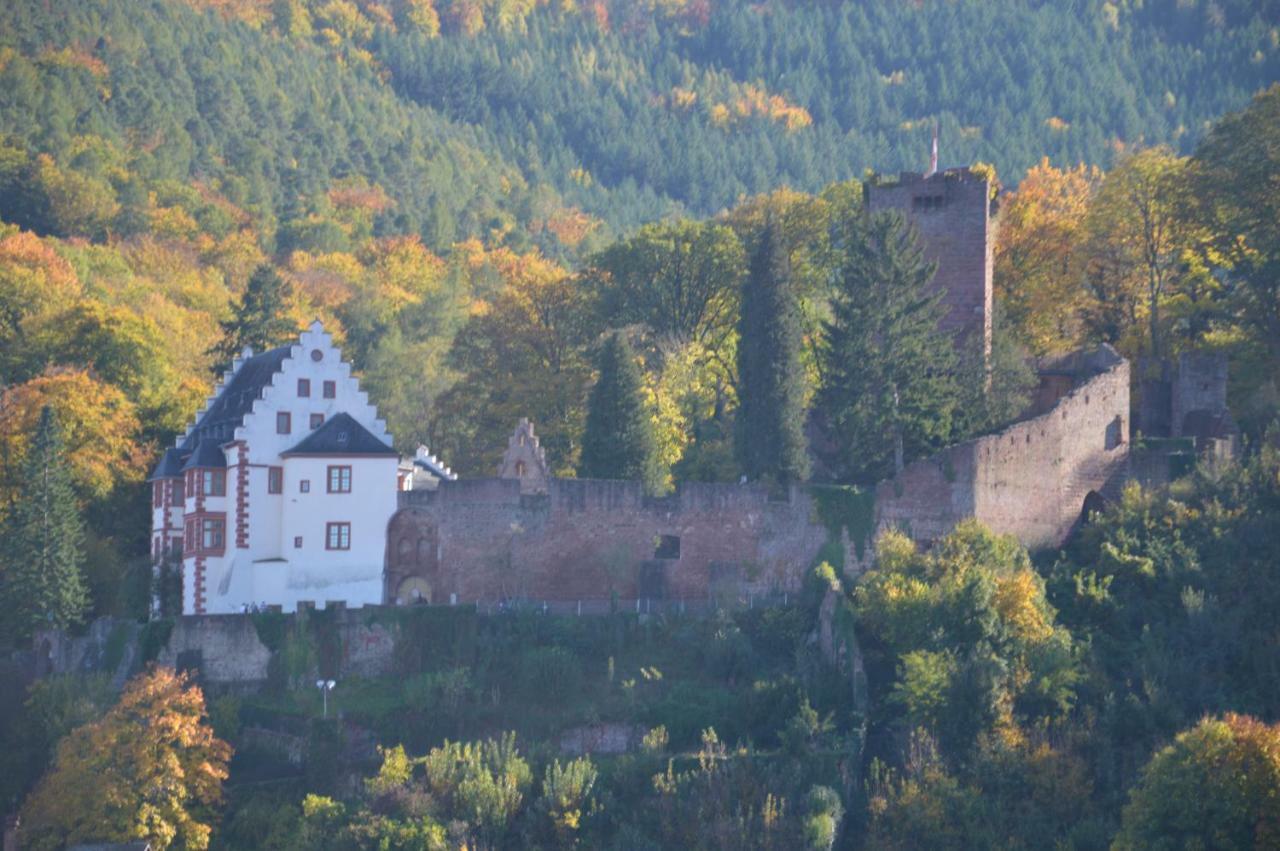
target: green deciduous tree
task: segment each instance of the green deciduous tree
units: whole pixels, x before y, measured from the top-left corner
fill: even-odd
[[[776,227],[771,222],[765,226],[751,260],[749,272],[743,289],[739,327],[738,366],[739,407],[735,424],[735,448],[741,468],[751,480],[767,477],[782,484],[804,478],[808,470],[807,446],[804,433],[805,378],[800,359],[802,336],[799,307],[791,282],[790,263]]]
[[[886,212],[850,224],[837,277],[832,319],[827,323],[820,358],[822,381],[818,399],[839,449],[838,463],[847,477],[858,480],[875,480],[892,474],[907,461],[942,444],[952,435],[952,417],[961,393],[955,374],[956,354],[951,340],[936,330],[942,311],[939,294],[926,291],[936,267],[926,261],[915,236],[900,213]]]
[[[1188,851],[1194,849],[1259,849],[1280,847],[1280,727],[1266,724],[1253,718],[1229,713],[1221,718],[1207,718],[1183,733],[1151,759],[1125,808],[1121,830],[1112,846],[1115,851]]]
[[[602,347],[598,363],[599,376],[589,396],[579,475],[588,478],[642,480],[651,491],[660,486],[661,478],[657,465],[651,414],[644,401],[641,375],[633,349],[618,332],[609,336]]]
[[[27,639],[37,627],[61,628],[79,622],[89,602],[82,572],[84,531],[58,424],[51,408],[45,406],[23,464],[18,493],[4,524],[4,540],[0,548],[3,570],[0,576],[0,602],[6,614],[5,619],[18,639]]]

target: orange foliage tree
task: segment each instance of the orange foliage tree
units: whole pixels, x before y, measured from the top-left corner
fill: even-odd
[[[231,747],[216,737],[206,718],[205,702],[201,690],[171,668],[153,667],[128,683],[118,703],[99,721],[75,729],[59,744],[53,766],[29,797],[22,808],[23,846],[39,851],[88,842],[124,842],[141,839],[149,840],[152,848],[165,849],[175,845],[189,849],[206,849],[222,798],[222,782],[227,778]]]

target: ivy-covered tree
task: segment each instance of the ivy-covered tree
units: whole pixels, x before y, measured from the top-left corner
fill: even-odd
[[[781,244],[776,226],[771,222],[765,225],[753,254],[743,292],[739,325],[738,368],[739,406],[736,419],[735,449],[741,469],[751,479],[769,478],[781,484],[804,478],[808,471],[807,447],[803,429],[805,377],[801,363],[802,330],[799,306],[792,286],[790,265],[785,246]]]
[[[256,268],[250,277],[246,289],[229,320],[220,322],[224,339],[212,352],[218,355],[216,367],[219,371],[248,345],[258,353],[288,343],[298,333],[296,324],[289,314],[289,305],[292,293],[289,283],[269,264],[262,264]]]
[[[620,334],[614,333],[607,338],[602,348],[598,363],[599,376],[589,396],[579,475],[586,478],[642,480],[648,490],[655,490],[660,483],[651,415],[642,392],[642,379],[634,351]]]
[[[943,311],[939,294],[927,291],[937,266],[926,261],[914,232],[899,212],[891,211],[850,223],[836,279],[831,318],[825,325],[825,338],[820,354],[822,381],[818,400],[839,450],[838,465],[845,478],[869,482],[891,475],[911,459],[943,444],[952,434],[952,415],[962,394],[956,376],[956,353],[951,339],[936,329]]]
[[[82,572],[84,532],[59,427],[51,407],[43,407],[34,438],[25,458],[18,493],[6,519],[0,553],[4,569],[0,577],[0,602],[14,638],[25,640],[40,627],[62,628],[79,622],[89,602]]]

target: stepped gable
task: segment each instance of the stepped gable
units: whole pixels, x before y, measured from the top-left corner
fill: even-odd
[[[297,455],[397,455],[393,448],[375,436],[347,413],[339,413],[331,418],[290,450],[280,453],[282,457]]]
[[[500,479],[518,479],[520,483],[520,492],[524,494],[547,494],[550,471],[545,458],[545,451],[535,433],[533,423],[527,418],[522,418],[509,439],[508,446],[498,467],[497,474]]]

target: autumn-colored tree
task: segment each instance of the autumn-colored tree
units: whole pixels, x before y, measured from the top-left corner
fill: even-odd
[[[1280,847],[1280,725],[1270,725],[1250,717],[1229,713],[1220,718],[1205,718],[1195,727],[1179,734],[1173,743],[1160,750],[1147,765],[1124,810],[1122,827],[1112,846],[1115,851],[1136,851],[1142,849],[1260,849]]]
[[[23,340],[26,323],[30,318],[53,312],[79,298],[82,288],[74,269],[43,240],[31,233],[19,232],[0,238],[0,377],[12,376],[14,371],[27,354]]]
[[[461,246],[468,253],[460,261],[470,266],[474,290],[499,287],[492,300],[478,300],[472,305],[473,315],[456,339],[448,363],[463,376],[441,399],[435,417],[436,441],[454,468],[464,475],[489,475],[497,463],[508,434],[522,416],[535,420],[553,472],[570,475],[577,463],[592,367],[585,352],[593,333],[591,301],[581,286],[556,265],[535,253],[520,255],[502,251],[491,253]]]
[[[17,460],[27,451],[44,407],[49,406],[55,412],[67,445],[75,447],[66,460],[77,491],[83,498],[99,498],[111,492],[118,484],[140,481],[147,461],[137,441],[140,425],[135,407],[119,389],[94,377],[84,370],[53,369],[27,382],[11,387],[0,393],[0,499],[14,487]]]
[[[162,667],[153,667],[128,682],[117,704],[99,721],[76,729],[59,744],[54,765],[25,802],[22,811],[24,845],[37,851],[86,842],[124,842],[143,838],[159,849],[175,846],[191,849],[207,849],[222,793],[231,747],[215,736],[207,721],[203,693],[183,675]]]
[[[1192,201],[1187,159],[1178,157],[1165,147],[1142,150],[1126,158],[1104,178],[1091,202],[1086,220],[1085,271],[1094,296],[1086,311],[1086,323],[1094,336],[1119,345],[1130,354],[1146,353],[1157,359],[1167,355],[1162,310],[1177,285],[1189,251],[1196,245],[1199,236],[1189,213]]]
[[[1103,176],[1099,168],[1080,165],[1071,169],[1056,169],[1046,158],[1030,169],[1015,192],[1006,194],[1001,201],[1000,223],[994,250],[994,285],[1011,330],[1037,354],[1068,350],[1082,343],[1080,312],[1086,298],[1079,246],[1090,200]]]

